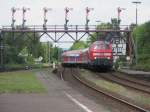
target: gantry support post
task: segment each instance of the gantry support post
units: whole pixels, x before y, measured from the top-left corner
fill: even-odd
[[[0,71],[3,71],[4,67],[4,43],[3,36],[3,32],[0,31]]]

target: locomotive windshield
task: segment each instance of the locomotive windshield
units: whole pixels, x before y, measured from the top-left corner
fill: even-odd
[[[109,49],[109,44],[101,41],[98,41],[96,42],[92,45],[93,49]]]

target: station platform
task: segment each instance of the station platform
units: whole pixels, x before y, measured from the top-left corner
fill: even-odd
[[[136,75],[142,75],[149,76],[150,78],[150,72],[140,71],[128,69],[121,69],[123,68],[119,69],[119,72],[127,74]]]

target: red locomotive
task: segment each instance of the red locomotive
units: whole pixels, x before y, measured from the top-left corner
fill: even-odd
[[[90,47],[86,49],[78,50],[67,51],[62,54],[62,65],[65,66],[85,66],[97,68],[101,67],[102,68],[112,68],[113,64],[113,57],[112,44],[105,41],[98,41],[94,42],[94,43],[90,45]]]

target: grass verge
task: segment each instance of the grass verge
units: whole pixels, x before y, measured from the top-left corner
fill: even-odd
[[[46,89],[44,87],[36,77],[35,75],[35,71],[17,71],[15,72],[6,72],[0,73],[0,93],[37,93],[46,92]]]
[[[143,94],[138,93],[134,91],[132,91],[121,85],[107,81],[101,78],[96,75],[95,75],[89,71],[82,70],[82,72],[81,76],[85,78],[86,80],[90,81],[98,86],[100,86],[100,87],[112,92],[116,93],[120,95],[131,99],[132,100],[145,105],[149,105],[147,106],[150,107],[150,100],[149,95]]]

